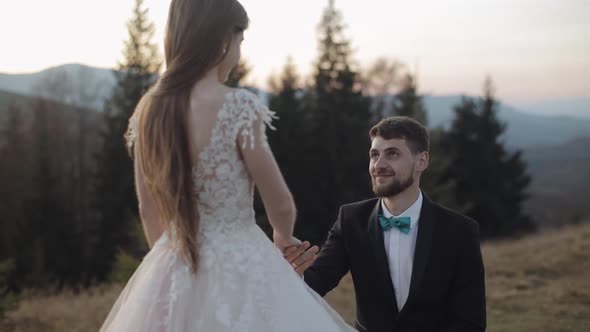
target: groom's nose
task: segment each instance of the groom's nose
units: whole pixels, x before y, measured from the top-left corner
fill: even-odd
[[[375,169],[383,169],[387,167],[387,164],[384,157],[383,156],[379,156],[375,162]]]

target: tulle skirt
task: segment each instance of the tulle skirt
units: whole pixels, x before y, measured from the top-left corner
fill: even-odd
[[[186,261],[165,232],[144,259],[129,281],[114,305],[100,331],[182,332],[186,331],[293,332],[311,332],[354,331],[319,295],[309,288],[284,259],[279,251],[256,225],[252,224],[233,234],[217,234],[203,238],[200,252],[201,262],[197,274],[192,273]]]

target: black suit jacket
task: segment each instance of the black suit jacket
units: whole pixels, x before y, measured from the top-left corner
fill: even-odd
[[[378,216],[381,212],[379,198],[341,206],[338,217],[316,261],[304,274],[306,283],[322,296],[337,286],[342,277],[350,270],[356,294],[357,314],[356,328],[360,331],[379,332],[417,331],[421,332],[438,331],[485,331],[486,324],[484,272],[479,240],[479,226],[475,221],[436,204],[424,195],[419,222],[409,294],[406,304],[399,313],[384,246],[383,233],[378,223]]]

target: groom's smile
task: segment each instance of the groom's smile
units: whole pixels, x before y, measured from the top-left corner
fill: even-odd
[[[372,181],[372,188],[376,196],[385,197],[395,196],[406,189],[414,183],[414,174],[415,159],[405,139],[386,139],[377,135],[372,141],[371,148],[369,152],[370,157],[369,170]]]
[[[395,176],[396,175],[392,172],[393,173],[378,173],[372,174],[373,181],[379,184],[383,184],[388,182],[392,180]]]

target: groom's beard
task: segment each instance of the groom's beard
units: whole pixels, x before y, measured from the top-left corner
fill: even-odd
[[[374,193],[377,197],[392,197],[396,196],[404,191],[408,188],[413,185],[414,181],[414,177],[413,174],[405,180],[395,179],[391,184],[378,186],[373,182],[372,188]]]

